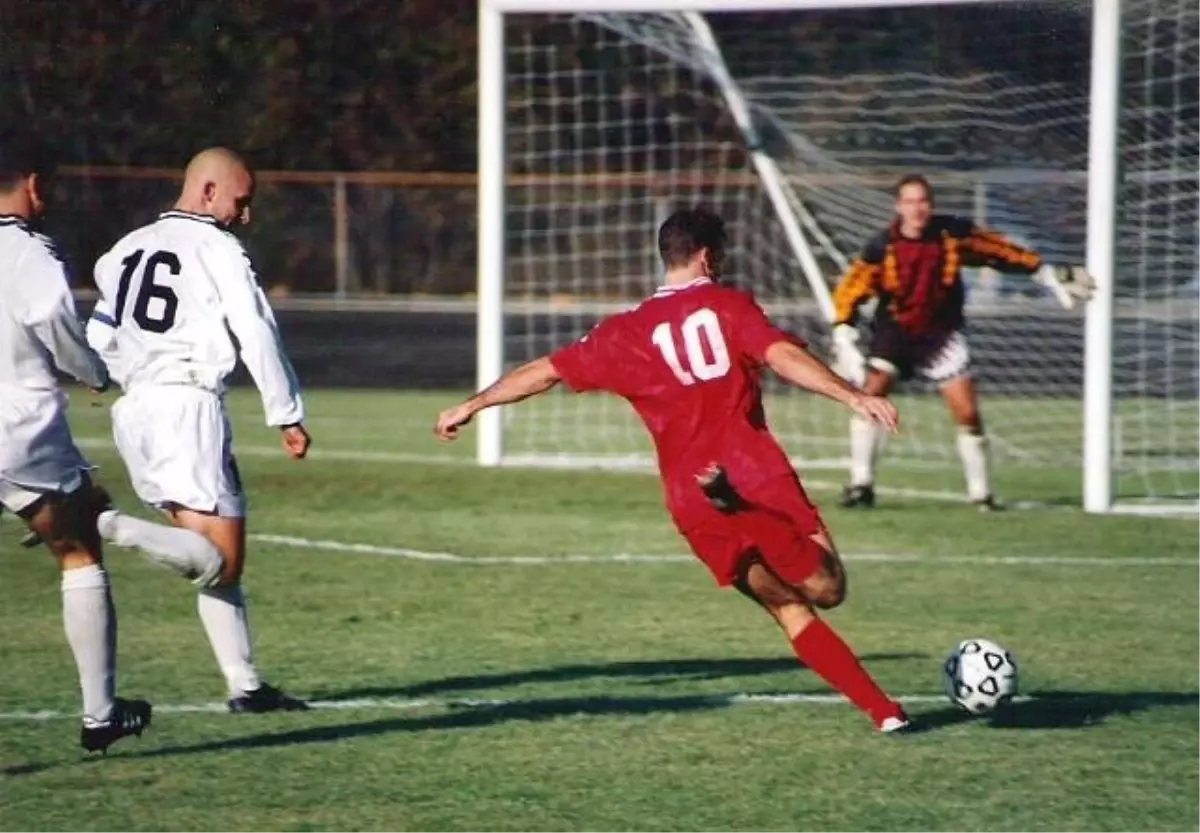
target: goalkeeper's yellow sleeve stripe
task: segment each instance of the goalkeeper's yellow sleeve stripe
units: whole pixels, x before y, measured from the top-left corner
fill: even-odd
[[[879,264],[872,264],[860,258],[853,262],[835,289],[833,298],[835,309],[835,324],[852,323],[858,307],[875,294],[880,268]]]
[[[974,227],[969,235],[962,240],[963,247],[969,251],[984,258],[987,264],[998,268],[1031,273],[1038,270],[1042,264],[1041,258],[1037,253],[1018,246],[1000,234]]]

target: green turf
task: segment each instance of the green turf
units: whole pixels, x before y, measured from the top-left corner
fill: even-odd
[[[886,688],[897,694],[937,695],[940,658],[959,638],[989,635],[1017,653],[1030,701],[1016,705],[1001,724],[965,720],[940,701],[911,707],[932,730],[903,740],[878,737],[849,705],[816,703],[729,704],[737,693],[825,693],[825,685],[792,662],[787,644],[759,611],[732,592],[718,591],[695,563],[449,564],[253,543],[247,577],[260,660],[268,678],[294,691],[333,700],[382,698],[391,704],[258,717],[160,712],[146,737],[116,746],[106,760],[80,760],[74,719],[0,720],[0,826],[6,829],[955,829],[1198,829],[1198,536],[1195,522],[1088,516],[1064,507],[982,516],[954,504],[891,499],[871,514],[824,510],[840,546],[851,558],[850,600],[830,617]],[[472,447],[435,445],[429,425],[446,395],[313,393],[308,397],[319,455],[302,464],[284,459],[252,396],[232,397],[254,532],[484,557],[684,553],[650,476],[495,469],[405,461],[400,455],[456,455],[466,463]],[[165,705],[215,703],[224,693],[187,585],[126,551],[109,555],[121,624],[121,690]],[[77,709],[77,683],[61,631],[58,579],[48,556],[16,547],[17,527],[8,516],[0,526],[0,713]],[[74,396],[75,424],[121,504],[134,506],[119,460],[105,446],[107,413]],[[882,554],[948,558],[1087,558],[1087,564],[1021,564],[870,561],[853,555]]]
[[[984,396],[981,406],[997,468],[996,483],[1005,492],[1019,492],[1023,499],[1080,504],[1083,410],[1078,398]],[[1197,458],[1200,454],[1200,412],[1195,401],[1136,399],[1120,399],[1114,412],[1114,468],[1116,492],[1123,499],[1183,495],[1195,502],[1198,491]],[[506,438],[508,452],[518,455],[648,454],[649,444],[645,432],[627,404],[613,397],[578,397],[559,391],[530,402],[509,417]],[[962,478],[953,425],[940,396],[902,393],[895,398],[901,414],[901,433],[888,439],[879,482],[888,487],[933,492],[962,491]],[[809,472],[818,472],[834,460],[841,478],[848,452],[848,418],[837,403],[793,392],[766,396],[767,411],[774,431]]]

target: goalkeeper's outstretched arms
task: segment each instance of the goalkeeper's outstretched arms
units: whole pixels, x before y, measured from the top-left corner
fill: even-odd
[[[878,294],[880,277],[886,242],[883,238],[875,238],[870,241],[859,256],[851,264],[835,288],[833,295],[835,314],[833,325],[833,367],[842,377],[861,385],[865,380],[866,358],[859,345],[859,334],[854,324],[859,307]]]
[[[1094,282],[1083,266],[1077,265],[1046,263],[1039,254],[1014,243],[1001,234],[977,227],[968,223],[966,232],[960,239],[964,257],[964,265],[990,267],[1002,272],[1028,274],[1034,282],[1050,289],[1063,307],[1069,309],[1074,307],[1077,301],[1087,301],[1092,295],[1095,287]]]
[[[518,367],[507,373],[492,385],[461,403],[440,413],[435,424],[435,433],[439,439],[447,441],[454,440],[462,427],[468,424],[478,412],[490,407],[515,403],[553,388],[562,378],[549,356],[543,356]]]

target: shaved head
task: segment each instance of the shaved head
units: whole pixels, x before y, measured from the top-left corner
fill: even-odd
[[[197,153],[186,166],[182,191],[176,209],[211,217],[227,228],[250,223],[249,206],[254,194],[254,178],[244,160],[234,152],[224,147],[212,147]]]

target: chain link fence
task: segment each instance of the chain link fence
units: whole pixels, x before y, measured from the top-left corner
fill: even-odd
[[[345,297],[392,295],[417,296],[459,296],[476,292],[476,187],[474,174],[260,171],[250,226],[238,232],[254,258],[264,285],[276,298],[294,294]],[[565,287],[579,297],[610,300],[634,300],[655,282],[658,266],[654,237],[657,225],[678,201],[666,196],[680,193],[679,184],[669,181],[643,183],[645,212],[632,230],[629,216],[606,224],[609,230],[621,228],[621,238],[593,239],[584,233],[560,240],[538,235],[538,215],[522,206],[548,189],[579,190],[583,185],[522,177],[510,191],[510,261],[507,290],[510,297],[532,299]],[[51,211],[45,225],[75,265],[80,289],[92,286],[91,266],[117,239],[173,206],[180,184],[179,171],[145,168],[74,168],[64,168],[54,182]],[[1004,200],[1007,190],[1032,187],[1030,183],[1007,184],[984,172],[974,175],[949,175],[936,179],[944,208],[1005,229]],[[539,273],[538,265],[550,261],[548,247],[585,254],[589,246],[606,246],[614,255],[601,274],[582,276]],[[756,222],[753,211],[743,218],[736,202],[724,204],[730,174],[712,174],[708,179],[692,177],[683,195],[727,209],[733,229]],[[589,177],[592,209],[599,214],[616,197],[628,204],[628,183],[616,176],[611,183]],[[1056,192],[1079,193],[1080,174],[1063,173],[1042,188]],[[1052,234],[1081,258],[1083,242],[1056,228]],[[890,183],[896,174],[889,172],[868,184]],[[744,250],[734,256],[753,257],[758,254]],[[778,264],[781,272],[793,272],[789,264]],[[1043,240],[1021,240],[1038,246]]]
[[[342,297],[362,295],[458,295],[475,291],[476,191],[472,175],[355,174],[282,172],[259,173],[250,226],[238,233],[253,256],[263,284],[273,295],[322,294]],[[130,168],[65,168],[54,181],[52,210],[45,225],[76,266],[78,287],[91,287],[91,264],[120,237],[171,207],[178,195],[179,174],[173,171]]]

